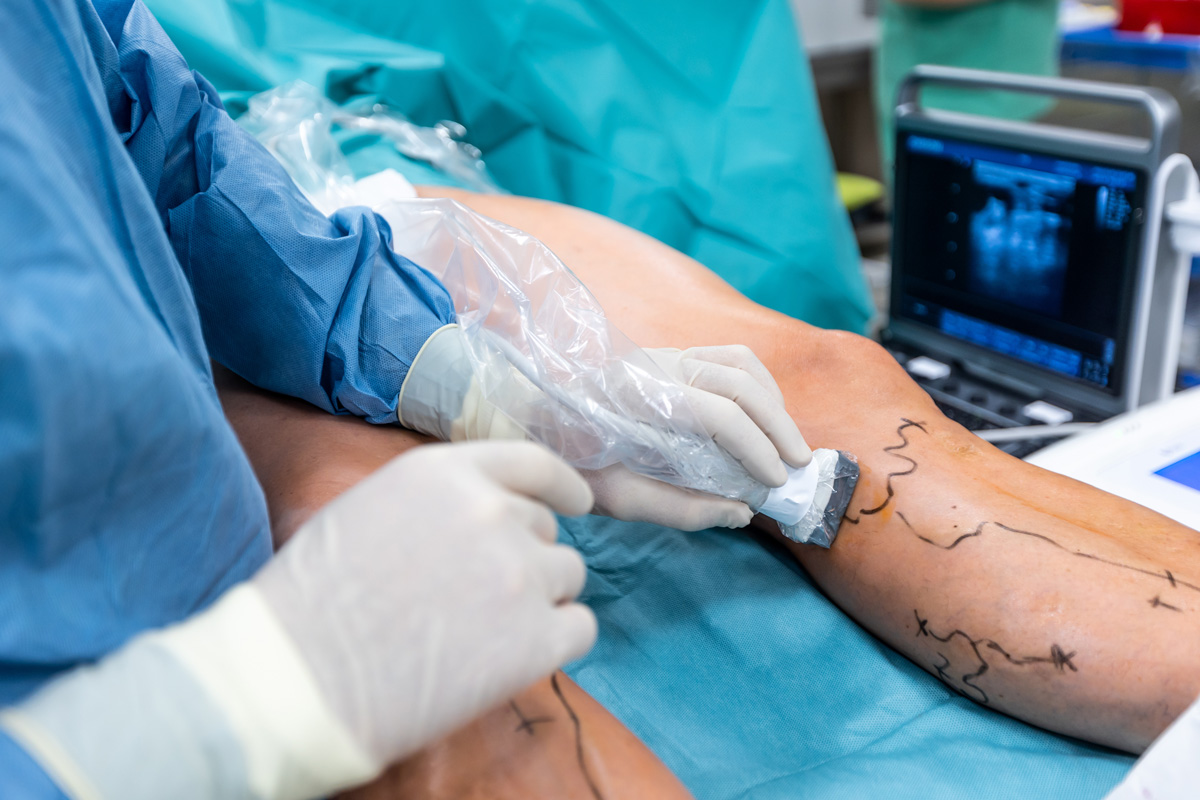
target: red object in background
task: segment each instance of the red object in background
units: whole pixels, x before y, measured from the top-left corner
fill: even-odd
[[[1124,0],[1121,21],[1118,28],[1124,31],[1141,32],[1149,29],[1159,29],[1162,33],[1200,35],[1200,0]]]

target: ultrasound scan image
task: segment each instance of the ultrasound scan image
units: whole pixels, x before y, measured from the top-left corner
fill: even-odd
[[[1069,205],[1074,199],[1076,182],[1067,177],[980,161],[974,164],[974,177],[978,186],[987,193],[986,203],[971,217],[971,291],[1055,317],[1061,316],[1062,311],[1072,213]]]

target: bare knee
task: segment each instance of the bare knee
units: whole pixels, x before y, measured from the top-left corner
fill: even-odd
[[[877,383],[887,379],[907,378],[904,370],[880,344],[863,336],[845,331],[839,331],[812,329],[809,345],[809,369],[816,370],[828,379],[843,382],[857,382],[866,377]]]

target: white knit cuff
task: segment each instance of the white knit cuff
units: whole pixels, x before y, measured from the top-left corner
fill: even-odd
[[[28,752],[73,800],[241,800],[298,800],[315,797],[369,781],[382,769],[354,739],[326,702],[299,651],[255,588],[245,584],[228,592],[213,607],[182,624],[140,637],[96,665],[72,670],[18,706],[0,713],[0,725]]]

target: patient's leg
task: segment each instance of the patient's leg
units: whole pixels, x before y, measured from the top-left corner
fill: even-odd
[[[1200,693],[1200,535],[1144,508],[1013,459],[948,420],[880,347],[855,335],[822,331],[752,304],[696,262],[621,225],[579,210],[528,199],[457,194],[440,189],[427,192],[457,197],[479,211],[540,237],[591,288],[617,326],[643,346],[749,345],[775,374],[794,417],[812,445],[854,451],[863,475],[832,551],[792,545],[792,550],[827,594],[856,620],[968,698],[1046,728],[1135,752],[1140,751]]]
[[[523,800],[596,800],[600,798],[660,798],[682,800],[690,796],[679,782],[635,736],[562,673],[556,673],[461,730],[394,767],[378,781],[347,796],[361,800],[442,800],[476,798]],[[424,437],[398,428],[368,426],[351,417],[334,417],[301,402],[264,394],[218,367],[217,374],[223,406],[253,464],[268,500],[273,532],[278,547],[316,510],[401,452],[426,441]]]

